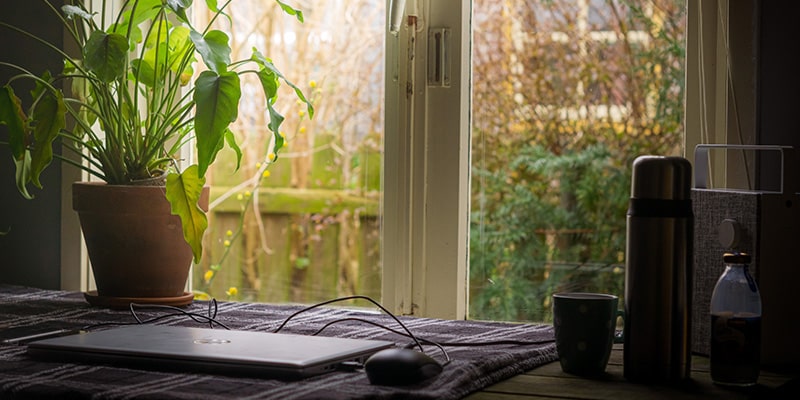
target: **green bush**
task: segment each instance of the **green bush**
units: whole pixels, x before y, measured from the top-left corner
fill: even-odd
[[[489,171],[474,168],[473,175],[484,184],[474,205],[470,235],[471,314],[486,319],[550,321],[549,298],[556,291],[603,291],[621,295],[623,279],[621,265],[625,239],[625,218],[630,177],[629,171],[604,145],[594,145],[584,150],[557,155],[539,146],[524,147],[509,161],[507,170]]]

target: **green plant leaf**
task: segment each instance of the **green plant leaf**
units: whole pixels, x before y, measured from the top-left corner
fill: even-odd
[[[123,12],[123,23],[127,24],[132,22],[134,25],[138,25],[146,21],[151,21],[158,13],[163,6],[162,0],[136,0],[136,8],[128,7],[128,9]],[[118,33],[122,32],[116,31]]]
[[[18,190],[24,198],[31,199],[34,197],[27,191],[27,185],[31,180],[30,174],[31,168],[31,156],[29,151],[25,150],[21,158],[15,158],[16,182]]]
[[[193,64],[196,60],[194,51],[192,47],[193,43],[190,37],[191,30],[184,26],[176,26],[170,33],[168,44],[169,54],[169,58],[167,68],[173,72],[179,74],[181,85],[184,86],[188,84],[194,74]],[[179,71],[188,53],[190,58],[185,64],[184,69]]]
[[[93,92],[90,87],[86,78],[72,78],[70,86],[72,98],[83,104],[91,105],[95,104],[95,99],[92,94]],[[97,121],[98,117],[96,113],[92,112],[85,106],[78,107],[78,114],[76,118],[85,122],[85,126],[92,126]],[[64,74],[69,74],[76,71],[76,64],[80,61],[70,60],[65,60],[65,67]],[[72,129],[72,133],[78,138],[82,138],[86,132],[84,126],[80,124],[75,124]]]
[[[280,133],[280,127],[285,117],[281,115],[274,107],[271,102],[267,101],[267,106],[270,117],[270,121],[268,125],[269,129],[273,132],[273,136],[275,139],[274,147],[272,152],[275,154],[275,158],[273,161],[277,160],[278,155],[279,151],[284,145],[285,139]]]
[[[148,29],[149,31],[144,46],[149,49],[154,47],[162,43],[166,42],[169,35],[173,25],[167,21],[163,20],[159,20],[152,24]]]
[[[166,0],[167,5],[174,11],[174,10],[179,9],[185,9],[191,6],[193,1],[194,0]]]
[[[234,133],[230,129],[226,129],[225,134],[225,140],[229,147],[235,152],[237,159],[237,163],[234,172],[239,170],[241,164],[241,160],[243,155],[241,149],[236,142]]]
[[[195,31],[191,31],[190,36],[192,41],[195,45],[196,50],[200,53],[206,65],[210,70],[221,73],[227,70],[227,66],[231,61],[230,57],[231,49],[228,44],[229,37],[224,32],[217,30],[211,30],[204,35]]]
[[[32,126],[35,143],[31,156],[31,170],[30,174],[32,183],[39,188],[43,188],[39,179],[41,172],[51,163],[53,156],[53,142],[57,137],[59,133],[66,125],[65,115],[66,109],[62,93],[48,90],[39,84],[32,94],[33,98],[37,99],[35,108],[31,112],[31,120],[36,123]]]
[[[257,73],[266,97],[268,101],[273,102],[277,98],[278,90],[280,83],[277,75],[272,71],[265,68],[261,68]]]
[[[20,99],[15,94],[13,90],[10,86],[5,86],[0,89],[0,125],[7,125],[9,133],[9,145],[14,159],[18,160],[22,158],[25,152],[27,137],[24,122],[27,118],[23,112]]]
[[[198,175],[198,165],[191,165],[182,174],[171,173],[167,176],[166,189],[166,196],[171,206],[171,213],[180,217],[185,240],[192,249],[195,262],[199,263],[202,256],[202,237],[208,225],[206,214],[199,206],[198,202],[206,180]]]
[[[167,72],[167,66],[169,56],[167,43],[160,43],[154,47],[156,48],[150,48],[145,52],[143,60],[147,67],[143,67],[143,71],[147,71],[155,75],[149,78],[151,81],[150,86],[152,86],[156,83],[162,84]]]
[[[184,70],[181,73],[179,77],[181,86],[185,86],[188,85],[191,80],[191,79],[194,74],[194,70],[191,64],[188,64]]]
[[[82,8],[74,5],[65,5],[61,7],[64,14],[67,19],[72,19],[76,17],[81,18],[85,20],[92,20],[93,15]]]
[[[219,8],[217,0],[205,0],[205,2],[209,10],[214,13],[219,15],[223,15],[228,20],[229,24],[233,25],[233,22],[231,16]],[[230,3],[226,3],[226,5],[228,4]]]
[[[280,134],[280,127],[285,118],[275,109],[273,105],[277,97],[277,93],[280,82],[274,70],[263,68],[257,73],[267,100],[267,106],[270,117],[268,127],[273,134],[275,140],[272,152],[276,157],[272,161],[278,160],[279,150],[283,147],[285,140]]]
[[[129,41],[130,51],[135,51],[136,45],[142,41],[143,36],[139,25],[146,21],[152,21],[160,11],[162,4],[161,0],[139,0],[136,4],[136,9],[129,7],[122,13],[122,17],[119,23],[112,24],[107,31],[109,33],[116,33],[128,37],[128,31],[131,24],[133,25],[130,32]]]
[[[276,2],[286,14],[294,16],[302,23],[304,20],[303,12],[300,10],[294,8],[279,0],[275,0]]]
[[[227,128],[238,117],[238,106],[241,93],[239,76],[233,72],[225,72],[218,74],[212,71],[203,71],[195,82],[195,89],[193,97],[196,104],[195,117],[195,124],[196,144],[198,152],[198,164],[199,176],[203,177],[207,169],[213,162],[218,151],[222,148],[224,135]]]
[[[128,44],[126,37],[116,33],[107,33],[100,31],[93,31],[86,44],[83,50],[83,58],[85,67],[92,71],[101,80],[105,82],[111,82],[120,77],[125,73]]]
[[[27,185],[30,181],[31,163],[31,158],[30,153],[26,148],[29,133],[26,131],[24,123],[26,118],[22,109],[20,100],[15,94],[13,90],[10,86],[5,86],[0,89],[0,124],[8,126],[9,135],[9,146],[11,150],[15,165],[16,175],[15,173],[17,187],[19,191],[25,198],[29,199],[33,198],[27,190]]]
[[[264,56],[255,48],[253,48],[253,53],[251,57],[251,60],[257,63],[264,69],[269,70],[293,88],[297,97],[306,104],[309,118],[313,118],[314,114],[314,109],[312,104],[308,101],[300,88],[286,78],[277,68],[272,62],[272,61]]]
[[[206,4],[209,9],[210,10],[215,13],[220,11],[218,7],[218,1],[216,0],[205,0]]]
[[[193,1],[194,0],[166,0],[167,6],[178,16],[180,20],[188,24],[190,22],[186,14],[186,9],[190,7]]]
[[[153,87],[155,82],[155,69],[151,63],[144,59],[136,59],[131,61],[132,73],[139,78],[139,82],[149,87]]]
[[[189,29],[185,27],[174,27],[167,34],[166,30],[172,25],[162,24],[161,31],[153,32],[147,42],[147,49],[144,53],[142,58],[133,60],[131,64],[134,76],[138,76],[140,82],[149,87],[153,87],[166,75],[168,70],[180,75],[182,85],[187,85],[193,71],[191,64],[194,59],[193,55],[191,61],[187,63],[183,71],[177,71],[181,66],[186,54],[190,52],[192,43],[189,37]]]
[[[190,37],[190,29],[183,26],[179,26],[172,29],[170,33],[168,44],[170,55],[169,69],[177,73],[185,54],[190,51],[190,47],[192,44]],[[187,69],[192,68],[188,64]],[[191,61],[195,61],[193,57]]]
[[[133,26],[128,36],[128,25],[126,24],[118,28],[119,32],[115,32],[118,29],[114,29],[114,33],[118,33],[124,35],[128,37],[129,47],[129,51],[133,52],[137,50],[137,46],[142,42],[143,38],[143,34],[141,30],[138,26]],[[111,33],[113,29],[109,29],[109,33]]]

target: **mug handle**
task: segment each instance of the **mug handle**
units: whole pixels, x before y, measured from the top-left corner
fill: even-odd
[[[613,343],[618,344],[620,343],[624,343],[624,330],[618,331],[615,330]],[[625,319],[625,311],[623,310],[617,310],[615,319],[614,320],[616,325],[616,321],[620,318]]]

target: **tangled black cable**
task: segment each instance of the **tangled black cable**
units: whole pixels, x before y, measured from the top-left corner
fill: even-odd
[[[366,319],[354,317],[341,318],[327,323],[311,335],[316,336],[332,325],[349,321],[369,324],[400,336],[407,337],[414,341],[405,347],[417,347],[424,353],[423,343],[437,347],[445,359],[445,365],[451,362],[449,355],[444,347],[475,347],[497,345],[537,345],[555,342],[553,339],[549,339],[533,341],[509,340],[498,340],[483,342],[435,342],[431,340],[415,336],[401,320],[378,302],[367,296],[359,295],[353,295],[333,299],[308,306],[293,313],[285,319],[271,332],[278,333],[295,317],[310,310],[332,303],[359,299],[368,301],[377,307],[390,317],[401,327],[402,331]],[[213,329],[215,325],[219,326],[227,330],[232,330],[229,326],[216,319],[218,312],[218,304],[216,299],[212,298],[208,305],[207,315],[189,311],[173,306],[130,303],[129,310],[136,322],[119,322],[99,323],[86,326],[80,329],[86,331],[102,326],[147,324],[177,316],[187,316],[197,323],[208,323],[209,327]],[[142,320],[137,313],[136,308],[143,309],[155,309],[170,310],[174,312]]]
[[[403,323],[392,313],[376,301],[367,296],[359,295],[355,295],[351,296],[347,296],[334,299],[312,305],[298,311],[286,318],[281,325],[272,332],[276,333],[283,329],[289,321],[299,314],[306,312],[318,307],[336,302],[358,299],[367,300],[379,308],[388,315],[403,328],[407,336],[414,340],[417,347],[419,347],[420,351],[424,352],[422,345],[419,341]]]
[[[152,323],[169,318],[177,316],[187,316],[196,322],[203,323],[208,321],[209,327],[213,329],[215,324],[227,330],[232,329],[228,326],[215,318],[218,312],[218,304],[216,298],[209,301],[207,315],[191,312],[177,307],[166,305],[149,304],[129,303],[129,310],[136,322],[115,322],[99,323],[85,326],[80,330],[87,331],[98,327],[107,326],[132,325],[147,324]],[[148,308],[153,309],[163,309],[175,311],[175,312],[158,316],[143,320],[139,316],[136,311],[136,308],[144,309]]]

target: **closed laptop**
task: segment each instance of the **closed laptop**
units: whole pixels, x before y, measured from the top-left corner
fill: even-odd
[[[377,351],[394,346],[391,342],[385,341],[285,334],[261,332],[155,325],[133,325],[36,341],[27,344],[30,356],[65,361],[79,361],[121,363],[132,364],[151,368],[188,370],[227,374],[243,374],[284,379],[297,379],[333,371],[342,363],[350,361],[361,362]]]

